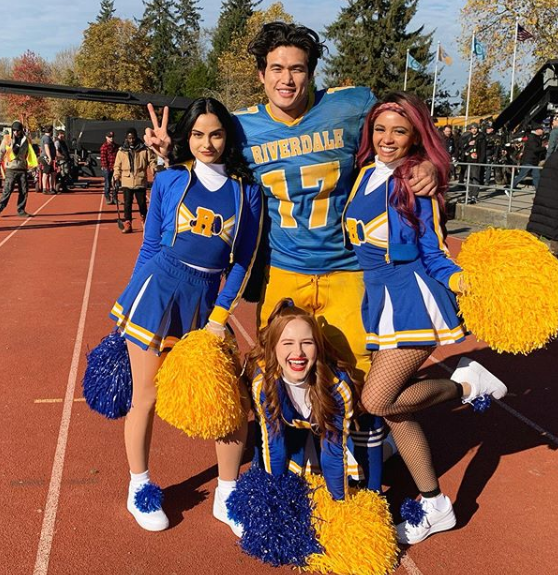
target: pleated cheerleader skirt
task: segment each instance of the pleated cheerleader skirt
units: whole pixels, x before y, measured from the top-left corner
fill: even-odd
[[[206,272],[192,268],[178,260],[168,250],[164,249],[142,266],[132,279],[111,310],[110,317],[115,320],[124,337],[146,350],[152,350],[158,354],[169,349],[187,333],[204,326],[214,306],[219,290],[221,274]]]
[[[420,259],[413,262],[387,265],[375,270],[364,270],[364,277],[366,292],[362,306],[363,322],[367,333],[365,346],[370,350],[392,349],[400,347],[445,345],[460,342],[465,338],[466,332],[458,315],[458,308],[454,294],[442,284],[428,275]]]

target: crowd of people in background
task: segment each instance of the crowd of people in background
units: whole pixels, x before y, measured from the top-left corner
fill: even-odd
[[[466,129],[449,125],[443,126],[440,130],[443,136],[446,149],[452,159],[450,178],[460,184],[469,183],[468,203],[477,204],[481,187],[491,185],[502,188],[506,195],[518,189],[520,184],[530,175],[533,185],[537,190],[540,177],[540,167],[551,154],[558,149],[558,114],[551,119],[550,129],[546,131],[543,124],[532,124],[527,130],[509,134],[502,129],[495,131],[492,121],[488,120],[480,123],[474,122],[468,125]],[[520,169],[511,169],[517,165]]]

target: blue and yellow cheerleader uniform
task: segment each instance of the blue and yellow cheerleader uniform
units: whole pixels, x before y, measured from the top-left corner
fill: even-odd
[[[383,422],[381,418],[366,414],[354,421],[353,412],[353,390],[351,381],[345,373],[337,372],[331,391],[337,407],[334,423],[338,433],[328,433],[324,439],[312,432],[311,415],[311,406],[298,401],[291,388],[297,384],[288,383],[282,377],[276,381],[281,409],[281,418],[278,429],[269,423],[263,384],[263,371],[257,369],[252,384],[252,396],[258,423],[257,430],[255,461],[266,471],[275,476],[282,475],[288,471],[299,474],[309,472],[322,473],[329,491],[335,500],[343,499],[348,492],[348,478],[363,481],[368,489],[381,492]]]
[[[377,350],[411,346],[425,346],[444,345],[462,341],[466,333],[458,314],[457,302],[452,291],[456,291],[461,269],[450,259],[441,228],[439,207],[435,198],[415,196],[415,212],[421,223],[419,235],[397,212],[390,202],[394,189],[393,172],[401,161],[387,165],[376,159],[376,163],[362,168],[353,188],[344,216],[345,231],[363,270],[366,290],[361,313],[367,334],[367,350]]]
[[[189,331],[203,327],[209,319],[224,326],[237,304],[249,277],[261,233],[262,221],[261,191],[257,185],[244,184],[241,180],[226,176],[223,165],[197,163],[173,167],[158,174],[152,188],[150,205],[145,225],[143,243],[129,284],[113,306],[110,317],[115,320],[124,337],[146,350],[152,350],[158,354],[169,349]],[[220,293],[219,289],[223,272],[227,272],[227,279]]]

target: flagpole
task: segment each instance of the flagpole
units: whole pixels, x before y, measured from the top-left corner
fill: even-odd
[[[409,56],[409,49],[407,49],[406,54],[405,74],[404,75],[404,85],[403,90],[406,91],[407,89],[408,68]]]
[[[512,70],[511,82],[510,95],[510,102],[512,102],[514,97],[515,71],[516,63],[516,56],[518,40],[519,17],[516,17],[515,35],[513,55]]]
[[[440,41],[438,41],[436,55],[436,59],[434,79],[433,92],[432,96],[431,109],[431,116],[434,116],[435,99],[436,93],[437,82],[438,70],[438,65],[440,58]]]
[[[473,60],[475,41],[475,30],[472,36],[470,56],[470,61],[468,82],[467,93],[466,105],[465,122],[464,128],[467,128],[469,113],[470,92],[471,86],[472,74],[473,64]]]

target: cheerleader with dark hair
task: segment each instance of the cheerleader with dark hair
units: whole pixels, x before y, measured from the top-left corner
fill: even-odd
[[[132,406],[125,421],[125,442],[131,477],[127,507],[140,526],[153,532],[168,528],[168,519],[156,496],[161,490],[151,484],[148,467],[156,394],[155,377],[167,352],[189,331],[204,327],[220,337],[224,337],[226,321],[236,307],[250,274],[260,235],[262,223],[261,195],[259,187],[251,183],[249,171],[235,147],[234,127],[229,113],[222,104],[212,98],[200,98],[192,103],[174,131],[174,159],[170,168],[157,175],[152,189],[143,242],[131,280],[110,313],[126,339],[131,365],[133,384]],[[217,442],[219,481],[214,507],[214,515],[238,532],[237,527],[227,519],[225,501],[234,488],[245,442],[246,428],[245,424],[233,435]],[[168,112],[166,108],[160,129],[152,106],[150,109],[156,130],[167,130]],[[219,286],[226,271],[226,280],[221,291]]]

